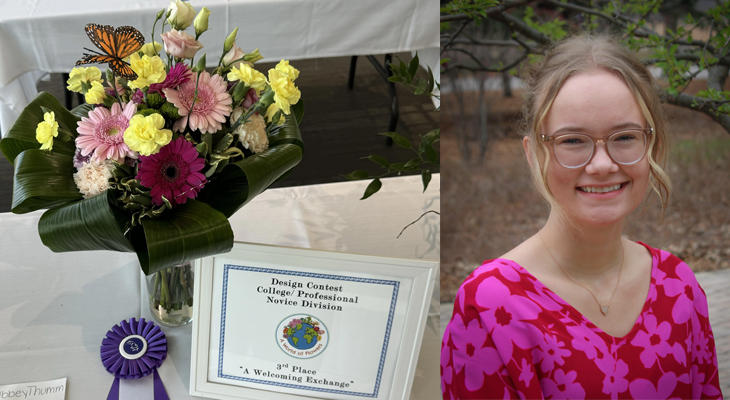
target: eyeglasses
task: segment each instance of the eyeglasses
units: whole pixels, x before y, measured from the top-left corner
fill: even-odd
[[[626,129],[615,132],[606,137],[596,139],[588,135],[580,133],[571,133],[552,136],[546,135],[540,135],[543,142],[551,142],[556,159],[564,168],[579,168],[584,166],[592,160],[598,142],[603,142],[610,158],[618,164],[629,165],[639,162],[644,156],[647,146],[647,137],[653,134],[653,127],[644,129]]]

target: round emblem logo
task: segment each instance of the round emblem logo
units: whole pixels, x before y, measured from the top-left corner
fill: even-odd
[[[295,314],[286,318],[279,323],[276,333],[276,340],[278,345],[284,352],[293,357],[301,359],[312,358],[324,351],[329,341],[329,334],[328,330],[322,321],[315,317],[307,314]]]
[[[125,338],[120,342],[119,349],[120,354],[125,358],[131,360],[137,359],[141,357],[146,353],[147,347],[147,342],[142,336],[138,335],[130,335]]]

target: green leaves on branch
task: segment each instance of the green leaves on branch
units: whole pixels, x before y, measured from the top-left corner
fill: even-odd
[[[390,132],[380,133],[380,135],[389,137],[398,145],[403,148],[412,150],[416,153],[418,157],[411,159],[406,162],[390,162],[382,156],[372,155],[362,158],[370,160],[386,171],[379,175],[372,175],[366,170],[358,170],[343,176],[349,180],[354,180],[373,179],[366,189],[361,200],[366,199],[376,193],[381,189],[382,185],[380,178],[394,175],[401,175],[402,172],[409,171],[421,171],[424,193],[427,188],[430,181],[432,171],[438,169],[440,165],[439,156],[434,144],[440,140],[440,130],[436,129],[429,132],[425,135],[420,136],[421,141],[417,147],[412,144],[407,138],[395,132]]]
[[[433,94],[434,86],[440,90],[440,85],[435,80],[430,66],[427,66],[427,79],[414,77],[418,71],[419,63],[418,53],[408,64],[399,59],[397,64],[392,62],[389,67],[393,74],[387,81],[401,83],[407,87],[416,95],[421,95],[423,94],[440,99],[440,95]]]
[[[439,9],[441,13],[456,14],[464,14],[473,19],[479,26],[481,22],[481,17],[487,18],[486,10],[492,7],[499,5],[499,0],[454,0]]]

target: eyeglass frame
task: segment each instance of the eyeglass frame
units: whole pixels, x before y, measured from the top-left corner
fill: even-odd
[[[637,163],[643,159],[646,154],[648,141],[645,141],[644,155],[634,162],[628,163],[620,162],[614,159],[607,147],[607,139],[617,134],[628,131],[642,131],[646,138],[648,136],[652,136],[655,130],[651,127],[649,128],[627,128],[616,131],[606,136],[595,138],[587,134],[579,132],[574,132],[556,135],[549,135],[541,134],[540,138],[542,142],[551,142],[552,153],[555,154],[554,144],[556,139],[563,136],[579,134],[590,138],[593,142],[593,146],[591,155],[586,162],[578,166],[565,166],[557,159],[557,155],[555,155],[556,161],[565,168],[574,169],[583,167],[591,162],[595,155],[595,151],[599,142],[603,142],[606,150],[606,153],[613,162],[622,165],[632,165]]]

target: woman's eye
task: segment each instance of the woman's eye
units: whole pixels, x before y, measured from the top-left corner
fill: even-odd
[[[558,145],[572,145],[583,144],[585,141],[585,139],[577,137],[568,137],[566,138],[561,138],[556,141],[557,146]]]

